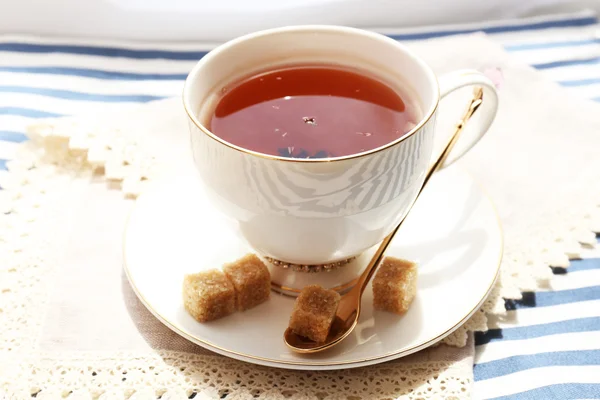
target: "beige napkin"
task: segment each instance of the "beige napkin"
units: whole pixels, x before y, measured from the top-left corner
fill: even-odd
[[[0,283],[11,281],[11,304],[2,305],[5,325],[0,327],[0,387],[17,397],[39,392],[37,398],[54,398],[58,393],[93,398],[183,399],[196,390],[198,398],[253,398],[335,399],[342,398],[470,398],[474,344],[467,340],[467,331],[486,328],[486,313],[501,314],[504,306],[501,297],[520,297],[519,289],[533,289],[550,277],[548,264],[564,264],[579,251],[578,241],[593,242],[591,230],[600,228],[597,206],[599,197],[600,161],[593,153],[600,147],[600,107],[569,97],[562,89],[543,80],[534,70],[513,63],[503,51],[483,36],[476,35],[436,40],[411,45],[439,73],[460,68],[500,69],[505,80],[500,89],[501,108],[491,133],[461,162],[484,186],[496,204],[505,229],[505,254],[501,282],[483,310],[446,341],[463,347],[438,346],[403,359],[365,368],[326,372],[298,372],[255,366],[215,355],[178,337],[154,318],[135,297],[122,271],[121,237],[127,215],[133,204],[99,174],[92,174],[86,158],[94,152],[80,142],[68,160],[57,160],[55,156],[65,136],[83,132],[89,136],[101,136],[110,129],[114,141],[133,143],[119,158],[128,160],[128,168],[117,169],[114,158],[106,165],[106,173],[115,181],[137,182],[148,156],[155,155],[160,174],[173,174],[180,168],[191,168],[185,116],[179,99],[160,101],[122,112],[51,122],[30,129],[39,141],[24,148],[18,160],[9,166],[12,172],[0,181],[13,211],[0,226],[1,237],[15,239],[0,252],[6,259],[0,264],[13,266],[0,271]],[[21,195],[28,187],[37,194],[43,185],[43,193],[26,202]],[[439,124],[448,131],[454,116],[449,114]],[[27,167],[32,163],[38,166],[34,171]]]

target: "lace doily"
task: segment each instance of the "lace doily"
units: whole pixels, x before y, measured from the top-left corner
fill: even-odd
[[[75,179],[92,177],[93,173],[102,174],[104,164],[89,162],[83,149],[69,150],[69,140],[58,124],[32,127],[32,141],[23,145],[16,159],[8,163],[9,173],[4,173],[1,180],[3,201],[2,236],[2,255],[11,255],[0,265],[13,267],[1,270],[3,317],[18,316],[16,320],[4,319],[1,346],[3,352],[20,355],[7,364],[2,376],[9,379],[11,391],[17,398],[24,398],[40,391],[38,397],[52,399],[61,396],[77,399],[94,398],[109,399],[124,398],[135,393],[134,399],[183,399],[198,393],[195,398],[219,398],[226,394],[232,399],[261,398],[335,399],[339,389],[358,398],[372,398],[404,395],[408,398],[447,397],[465,398],[472,382],[463,370],[454,368],[454,362],[418,362],[402,365],[403,376],[398,376],[396,369],[387,364],[356,372],[321,372],[306,376],[292,372],[275,372],[271,369],[246,365],[223,357],[164,351],[153,354],[120,354],[107,357],[100,354],[47,354],[31,359],[23,359],[21,350],[34,347],[43,314],[35,313],[42,307],[47,288],[43,278],[45,271],[55,263],[48,248],[65,245],[55,238],[48,240],[48,231],[61,222],[50,212],[68,205],[69,186]],[[520,298],[519,287],[502,286],[498,284],[482,309],[455,333],[444,340],[447,344],[464,346],[469,331],[486,329],[486,313],[503,314],[503,297]],[[119,181],[138,180],[140,176],[138,165],[157,165],[139,153],[126,162],[122,151],[114,150],[107,159],[133,175],[118,175]],[[34,375],[35,385],[22,387],[15,393],[14,382],[29,383]],[[564,242],[572,255],[578,250],[578,242]],[[285,382],[286,386],[276,391],[271,387],[273,379]],[[565,265],[564,253],[557,250],[556,255],[562,255],[553,265]],[[534,280],[524,282],[523,290],[536,286]],[[134,143],[114,133],[110,135],[121,142]],[[44,137],[35,133],[41,128],[52,132]],[[160,389],[137,390],[145,385]],[[537,266],[545,273],[547,268],[543,262]],[[130,153],[138,149],[130,144],[127,148]],[[540,278],[541,274],[532,272],[530,276]],[[128,197],[137,194],[123,190]],[[98,146],[107,146],[103,140]],[[18,314],[8,312],[20,309]],[[50,390],[40,390],[44,387],[54,388]],[[110,149],[122,149],[116,145]]]
[[[76,181],[87,181],[103,176],[105,169],[101,163],[90,163],[81,148],[70,149],[69,138],[61,128],[60,124],[31,126],[31,141],[22,145],[16,159],[8,163],[8,171],[1,175],[3,215],[0,232],[3,260],[0,276],[2,295],[0,352],[7,355],[0,365],[1,386],[10,398],[73,399],[185,399],[189,398],[214,399],[226,397],[232,399],[271,398],[312,399],[362,398],[385,398],[402,396],[409,399],[436,398],[467,398],[472,382],[469,372],[472,359],[449,361],[399,361],[371,367],[367,369],[308,373],[276,370],[247,364],[216,355],[166,351],[106,354],[102,353],[33,353],[45,314],[38,311],[44,309],[50,287],[44,276],[51,276],[51,270],[60,261],[52,250],[67,245],[64,236],[52,234],[53,227],[61,223],[64,212],[77,198]],[[116,164],[122,163],[136,180],[140,175],[134,162],[122,162],[122,152],[114,151],[108,157]],[[114,133],[110,135],[121,142],[134,143]],[[140,152],[135,160],[148,160]],[[42,136],[37,133],[41,128],[49,133]],[[129,176],[120,174],[119,181],[125,181]],[[143,165],[159,165],[156,160]],[[461,328],[463,337],[469,329]],[[477,320],[486,319],[481,312]],[[124,191],[128,197],[136,194]],[[108,145],[114,150],[120,147]]]
[[[469,398],[472,381],[472,358],[447,346],[440,346],[403,359],[366,368],[328,372],[296,372],[249,365],[197,349],[188,351],[144,350],[129,352],[50,352],[40,350],[40,336],[53,283],[52,274],[60,265],[60,250],[69,246],[67,233],[61,231],[68,208],[77,204],[79,191],[100,179],[119,186],[127,198],[137,196],[146,183],[160,174],[168,174],[181,151],[165,151],[166,142],[159,137],[143,135],[135,127],[142,115],[153,116],[164,115],[164,120],[151,122],[182,133],[169,136],[168,146],[186,146],[184,120],[180,120],[179,102],[169,100],[156,105],[149,104],[140,108],[137,114],[103,119],[113,121],[112,125],[85,118],[49,121],[30,127],[29,134],[32,140],[22,145],[15,159],[7,163],[8,171],[0,174],[0,273],[0,398],[87,399],[183,399],[187,398],[208,399],[292,398],[296,399],[387,398]],[[578,167],[581,172],[565,193],[554,193],[549,203],[521,204],[522,210],[509,210],[508,202],[500,203],[506,230],[501,274],[497,285],[479,312],[443,342],[452,346],[466,346],[470,332],[487,330],[488,317],[505,315],[504,299],[521,299],[521,291],[532,291],[549,284],[552,274],[549,265],[567,267],[570,258],[577,257],[583,245],[595,245],[594,231],[600,231],[600,161],[590,158],[588,168]],[[437,53],[424,44],[420,51],[437,55],[428,62],[441,68],[457,68],[446,63],[447,53],[460,40],[470,54],[481,56],[487,51],[486,62],[501,66],[515,82],[511,90],[517,90],[521,81],[527,81],[530,88],[541,90],[538,107],[550,107],[551,99],[563,97],[559,89],[540,80],[534,72],[509,64],[504,54],[483,38],[454,39],[451,47],[442,40],[436,42]],[[563,111],[582,124],[574,127],[577,134],[597,132],[597,106],[574,102],[573,109]],[[481,161],[491,155],[489,147],[499,146],[493,135],[485,140],[465,162],[468,167],[477,168],[481,178],[489,172]],[[592,143],[572,141],[569,146],[599,148]],[[494,200],[501,199],[502,192],[489,181]],[[566,184],[565,177],[556,176],[557,186]],[[522,129],[530,129],[533,122],[523,121]],[[466,59],[455,64],[479,65]],[[536,211],[535,218],[526,216],[533,206]],[[499,121],[500,127],[510,127],[510,121]],[[551,193],[556,186],[547,185],[545,194]],[[515,98],[522,94],[509,92]],[[593,135],[585,138],[593,143]],[[563,99],[559,107],[566,107]]]
[[[35,374],[40,386],[46,386],[50,389],[22,387],[15,398],[28,398],[33,393],[38,393],[35,398],[54,399],[66,397],[70,399],[117,399],[144,400],[167,399],[178,400],[191,398],[200,399],[268,399],[323,400],[403,397],[409,399],[438,398],[459,399],[466,398],[471,384],[469,380],[457,376],[453,363],[445,362],[430,362],[406,364],[384,364],[360,370],[324,371],[304,373],[297,373],[247,364],[222,357],[171,352],[158,352],[154,355],[144,354],[116,354],[106,357],[96,354],[61,355],[61,362],[57,362],[55,357],[45,358],[43,354],[36,361],[30,372]],[[425,376],[429,382],[424,386]]]

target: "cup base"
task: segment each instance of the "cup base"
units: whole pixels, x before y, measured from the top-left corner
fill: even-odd
[[[280,294],[293,297],[297,297],[301,291],[305,286],[317,284],[327,289],[333,290],[341,294],[343,294],[350,290],[356,283],[358,278],[369,261],[369,256],[364,253],[359,255],[343,260],[332,263],[316,265],[300,265],[273,259],[265,256],[261,257],[269,269],[271,274],[271,286],[272,290]]]
[[[309,265],[295,264],[265,256],[264,258],[272,264],[280,267],[285,269],[289,269],[296,272],[314,273],[321,272],[328,272],[341,267],[345,266],[354,260],[356,256],[343,260],[331,263],[320,264],[314,265]]]
[[[301,291],[301,288],[296,288],[279,285],[278,283],[271,281],[271,290],[272,290],[279,294],[291,297],[298,297]],[[359,278],[356,278],[346,283],[335,287],[328,288],[337,292],[341,295],[346,293],[353,288]]]

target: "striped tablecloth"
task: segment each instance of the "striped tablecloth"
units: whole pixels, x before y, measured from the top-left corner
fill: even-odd
[[[153,44],[115,43],[8,36],[0,36],[0,170],[13,157],[16,144],[25,140],[25,126],[38,118],[77,114],[180,95],[187,72],[213,44]],[[552,290],[525,294],[522,301],[508,303],[509,314],[516,314],[518,322],[498,322],[498,328],[476,336],[475,398],[530,399],[576,398],[600,399],[600,251],[588,250],[584,259],[574,261],[568,270],[555,269],[556,278]],[[409,41],[483,30],[500,43],[518,59],[533,66],[546,76],[581,96],[600,102],[600,26],[594,13],[582,13],[481,25],[456,26],[417,30],[379,30],[399,40]]]

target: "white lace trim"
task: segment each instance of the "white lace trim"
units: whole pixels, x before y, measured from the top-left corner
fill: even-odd
[[[32,141],[46,150],[46,155],[49,162],[63,162],[67,159],[79,164],[80,168],[102,172],[107,181],[117,183],[127,197],[137,197],[142,190],[147,180],[155,178],[160,170],[159,165],[150,151],[145,151],[143,142],[138,135],[131,132],[124,133],[117,129],[105,129],[99,130],[95,126],[82,125],[76,122],[63,122],[56,126],[50,123],[42,123],[28,127],[28,135]]]
[[[194,393],[199,393],[195,398],[219,399],[226,395],[226,399],[334,399],[361,398],[386,398],[403,396],[408,399],[439,398],[467,398],[472,382],[455,373],[452,363],[442,362],[410,363],[386,363],[364,369],[310,372],[277,370],[271,368],[252,365],[219,356],[171,352],[157,352],[153,354],[122,353],[106,355],[90,353],[42,355],[26,362],[30,376],[25,385],[17,388],[17,398],[24,398],[38,392],[37,398],[56,398],[60,396],[107,399],[156,399],[160,396],[172,399],[187,399]]]
[[[125,195],[135,197],[143,189],[144,183],[157,175],[160,160],[145,153],[138,142],[115,130],[99,133],[71,125],[40,124],[29,129],[33,141],[22,144],[15,160],[7,164],[9,171],[0,174],[0,234],[0,357],[0,388],[18,400],[36,394],[36,398],[104,399],[184,399],[196,393],[195,398],[206,399],[219,398],[226,393],[228,399],[265,398],[320,399],[355,398],[469,398],[473,374],[450,362],[404,363],[400,361],[354,370],[312,373],[278,370],[248,365],[220,356],[159,351],[141,354],[40,354],[35,352],[49,284],[43,279],[55,264],[48,249],[50,245],[59,247],[61,239],[51,236],[51,227],[59,222],[52,219],[70,182],[79,176],[91,176],[93,172],[104,175],[107,180],[119,182]],[[523,237],[505,238],[505,248],[500,277],[492,293],[479,312],[443,342],[455,346],[465,346],[469,332],[487,330],[487,315],[505,314],[504,299],[521,299],[521,291],[534,291],[553,277],[549,265],[567,267],[570,257],[577,257],[582,244],[595,245],[594,231],[600,231],[600,202],[588,199],[600,199],[600,189],[570,209],[548,216],[542,229],[525,229]],[[398,362],[403,368],[393,368]]]

